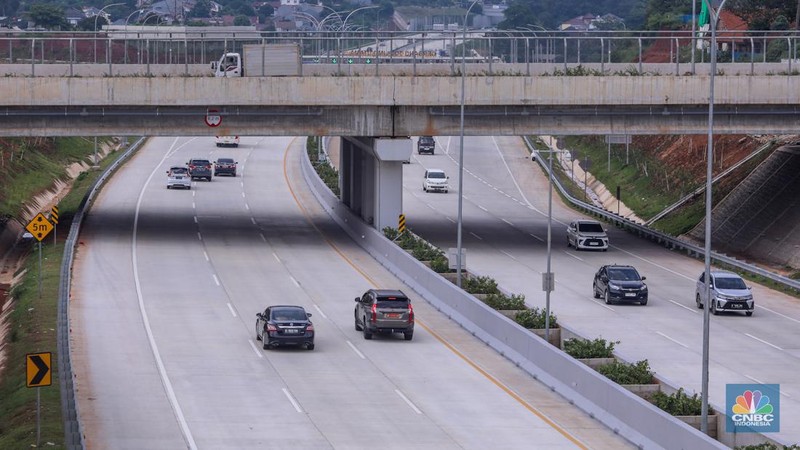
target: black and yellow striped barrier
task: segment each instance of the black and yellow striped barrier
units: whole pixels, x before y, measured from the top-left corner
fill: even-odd
[[[405,232],[406,230],[406,219],[404,214],[400,214],[399,216],[398,227],[398,232],[401,234]]]
[[[58,224],[59,214],[58,216],[59,211],[57,206],[53,206],[51,209],[49,220],[54,225]]]

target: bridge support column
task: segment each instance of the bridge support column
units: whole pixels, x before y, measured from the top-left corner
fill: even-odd
[[[402,163],[410,158],[412,146],[410,138],[379,138],[349,137],[343,139],[340,157],[340,182],[342,202],[376,229],[381,230],[385,227],[397,228],[398,217],[402,212]]]

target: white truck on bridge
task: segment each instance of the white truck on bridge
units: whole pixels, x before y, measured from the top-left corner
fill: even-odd
[[[218,61],[210,63],[216,77],[235,77],[290,76],[302,76],[300,48],[298,44],[249,44],[243,46],[242,53],[230,52],[224,53]]]

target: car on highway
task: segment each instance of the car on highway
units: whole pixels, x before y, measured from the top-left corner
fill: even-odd
[[[429,169],[425,171],[423,183],[423,191],[427,192],[434,191],[439,191],[447,193],[449,189],[448,180],[449,178],[442,169]]]
[[[581,219],[572,221],[567,228],[567,245],[573,247],[577,250],[588,249],[595,249],[607,251],[609,242],[607,234],[601,223],[594,220]]]
[[[215,136],[215,145],[218,147],[238,147],[240,142],[239,136]]]
[[[435,139],[431,136],[420,136],[417,142],[418,154],[428,153],[433,155],[435,151]]]
[[[748,316],[752,316],[754,309],[754,298],[751,289],[739,275],[734,273],[723,271],[712,271],[710,273],[711,278],[710,295],[711,296],[710,309],[711,313],[717,315],[722,311],[743,312]],[[698,308],[703,308],[705,304],[705,271],[702,272],[696,284],[696,304]]]
[[[167,175],[167,189],[176,188],[182,188],[191,189],[191,180],[186,166],[172,166],[166,171]]]
[[[210,182],[212,178],[212,167],[211,162],[207,159],[193,158],[195,159],[190,159],[187,163],[189,175],[191,180],[200,179],[205,179]]]
[[[303,346],[308,350],[314,350],[315,329],[310,319],[312,314],[306,312],[302,306],[288,305],[276,305],[268,307],[262,312],[256,314],[256,340],[262,341],[264,350],[282,346]]]
[[[648,301],[648,288],[644,281],[646,277],[641,276],[633,266],[627,265],[604,265],[595,273],[593,284],[593,294],[594,298],[603,298],[606,304],[610,304],[614,302],[623,302],[638,303],[642,305],[646,305]]]
[[[214,163],[214,176],[219,176],[224,174],[229,175],[236,177],[237,171],[237,166],[238,162],[231,158],[218,158]]]
[[[355,331],[363,331],[364,339],[371,340],[374,333],[403,333],[405,340],[412,340],[414,331],[415,318],[413,308],[410,300],[401,290],[370,289],[361,296],[355,298],[356,305],[354,311]]]

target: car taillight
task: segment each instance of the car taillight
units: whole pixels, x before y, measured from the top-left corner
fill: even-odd
[[[373,322],[377,321],[377,308],[376,304],[373,304],[371,308],[371,322]]]
[[[306,328],[307,333],[308,332],[312,332],[314,331],[314,327],[313,324],[309,324]]]
[[[409,304],[408,307],[408,319],[409,323],[413,323],[414,321],[414,315],[413,308],[411,304]]]
[[[196,168],[195,167],[194,165],[189,165],[189,169],[191,170]]]
[[[205,167],[206,169],[210,169],[211,167],[210,163],[209,165],[206,165]]]
[[[267,331],[270,332],[275,332],[277,331],[277,327],[276,326],[271,324],[267,324]]]

